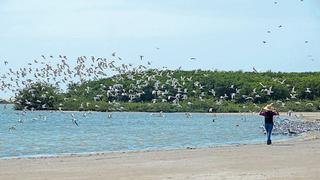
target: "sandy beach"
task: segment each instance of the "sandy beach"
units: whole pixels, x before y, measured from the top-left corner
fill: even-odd
[[[219,147],[195,149],[186,149],[159,151],[122,152],[91,154],[59,156],[55,157],[21,158],[0,160],[0,179],[8,180],[15,179],[78,179],[128,179],[132,180],[157,179],[261,179],[319,179],[320,175],[320,133],[316,132],[312,132],[286,141],[278,141],[269,146],[263,144],[235,145]],[[320,113],[298,113],[308,120],[315,120],[320,117]]]

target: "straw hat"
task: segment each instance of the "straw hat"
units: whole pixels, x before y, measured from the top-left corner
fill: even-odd
[[[266,105],[263,109],[267,111],[274,111],[273,103]]]

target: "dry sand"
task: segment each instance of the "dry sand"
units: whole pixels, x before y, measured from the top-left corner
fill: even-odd
[[[79,155],[72,155],[55,157],[27,158],[0,160],[0,180],[20,179],[24,180],[33,179],[76,179],[122,179],[139,180],[150,179],[154,180],[159,179],[247,179],[320,179],[320,133],[310,133],[307,135],[286,141],[276,142],[272,145],[268,146],[264,144],[244,145],[237,145],[220,147],[197,149],[187,149],[160,151],[149,151],[120,153],[122,152]],[[318,113],[302,113],[305,118],[309,120],[314,120],[320,117]]]

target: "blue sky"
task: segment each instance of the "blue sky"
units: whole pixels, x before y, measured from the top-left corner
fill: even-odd
[[[262,71],[268,70],[277,71],[319,71],[320,65],[320,2],[316,0],[278,0],[276,5],[273,0],[166,0],[161,1],[141,0],[57,0],[53,1],[37,0],[0,0],[0,61],[6,60],[15,68],[26,65],[30,61],[40,58],[41,54],[58,56],[59,54],[66,55],[74,61],[79,55],[111,57],[113,51],[123,58],[125,63],[139,63],[139,56],[143,55],[157,67],[166,66],[170,68],[199,69],[242,70],[251,71],[253,67]],[[188,60],[191,57],[197,57],[195,61]],[[6,69],[2,66],[1,71]],[[262,41],[266,41],[265,45]]]

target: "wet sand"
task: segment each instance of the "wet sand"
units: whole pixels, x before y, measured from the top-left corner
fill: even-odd
[[[131,179],[129,180],[159,179],[247,179],[319,179],[320,175],[320,133],[313,132],[287,141],[275,142],[269,146],[264,144],[238,145],[198,149],[186,149],[159,151],[150,151],[105,153],[95,154],[73,155],[53,157],[23,158],[0,160],[0,179],[8,180],[11,179],[110,179]],[[308,120],[314,120],[320,117],[320,113],[300,113]]]

